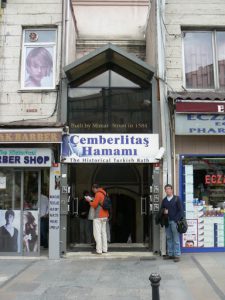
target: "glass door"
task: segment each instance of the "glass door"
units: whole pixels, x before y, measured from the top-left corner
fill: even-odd
[[[39,231],[39,207],[41,191],[41,170],[23,170],[7,168],[1,168],[0,173],[0,254],[9,253],[15,255],[39,255],[40,248],[39,245]]]
[[[0,251],[1,255],[5,253],[9,253],[15,255],[21,254],[21,210],[22,196],[21,183],[22,181],[20,172],[14,172],[13,169],[5,168],[1,168],[0,173]]]
[[[22,221],[23,233],[23,239],[22,243],[23,249],[23,255],[39,255],[40,249],[40,236],[39,207],[40,203],[39,199],[41,198],[41,174],[39,170],[25,170],[22,172],[23,186],[23,202],[22,215],[23,223]]]

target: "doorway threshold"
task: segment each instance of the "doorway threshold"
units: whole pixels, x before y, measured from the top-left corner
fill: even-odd
[[[150,251],[147,244],[139,243],[109,243],[108,246],[108,251],[111,252],[145,252],[150,253]],[[93,251],[95,247],[94,244],[90,245],[91,244],[71,244],[68,250],[68,252],[88,252]]]

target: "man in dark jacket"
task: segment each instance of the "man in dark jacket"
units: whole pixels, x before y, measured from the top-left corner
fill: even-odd
[[[78,212],[80,223],[80,243],[86,243],[90,244],[91,242],[91,222],[92,221],[88,220],[88,216],[90,207],[89,203],[86,201],[85,197],[90,195],[88,191],[84,191],[83,193],[83,197],[80,199],[78,207]]]
[[[183,207],[181,201],[179,197],[173,194],[173,189],[172,185],[168,184],[163,188],[165,189],[166,197],[163,199],[161,207],[164,211],[164,214],[168,216],[169,226],[165,227],[167,244],[167,255],[163,258],[166,259],[173,259],[177,263],[180,259],[181,252],[180,247],[180,236],[177,230],[177,221],[181,219],[184,215]]]

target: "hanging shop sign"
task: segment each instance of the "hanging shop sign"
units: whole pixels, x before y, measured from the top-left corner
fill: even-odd
[[[155,157],[156,157],[159,150],[159,139],[158,134],[72,134],[68,135],[64,134],[63,137],[61,152],[61,161],[64,163],[154,163],[158,161]]]
[[[29,148],[25,149],[21,148],[1,148],[0,151],[0,167],[4,167],[2,166],[9,167],[50,167],[52,162],[53,157],[51,149],[45,148]]]
[[[176,112],[179,113],[222,113],[222,115],[225,111],[225,103],[221,101],[219,102],[209,102],[205,101],[201,102],[194,101],[187,102],[189,101],[185,101],[183,102],[177,102],[176,105]]]
[[[175,133],[178,135],[225,135],[225,115],[223,114],[176,114],[175,117]]]

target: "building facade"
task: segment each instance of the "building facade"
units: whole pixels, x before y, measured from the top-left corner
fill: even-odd
[[[189,230],[182,238],[183,251],[224,251],[224,188],[224,146],[224,74],[225,34],[224,25],[225,5],[223,1],[219,1],[199,3],[195,1],[167,1],[164,6],[164,16],[162,13],[161,27],[164,33],[164,42],[160,46],[164,48],[166,73],[163,86],[168,104],[168,113],[169,117],[168,124],[171,128],[170,132],[171,148],[171,174],[175,187],[185,204],[187,217],[189,224]],[[182,5],[182,14],[179,10]]]
[[[9,0],[1,2],[0,23],[0,212],[1,230],[7,227],[9,216],[13,219],[16,234],[14,243],[18,246],[9,251],[6,238],[1,238],[0,254],[27,255],[39,255],[41,238],[41,198],[44,191],[49,197],[49,258],[58,258],[67,251],[79,249],[82,239],[79,203],[84,191],[90,191],[91,185],[96,182],[104,186],[112,197],[113,209],[110,231],[112,243],[142,245],[151,251],[165,253],[164,231],[155,225],[154,217],[159,208],[165,183],[171,183],[184,202],[189,231],[182,238],[182,251],[224,251],[224,164],[225,160],[224,151],[224,72],[225,34],[224,25],[225,4],[220,0],[203,4],[192,1],[127,0],[121,1],[72,1],[52,0],[46,5],[45,1],[25,1],[18,3]],[[31,215],[35,232],[26,233],[28,219]]]
[[[76,33],[75,23],[72,15],[69,1],[50,1],[47,6],[45,1],[25,1],[21,2],[9,1],[3,1],[0,22],[0,114],[0,174],[1,182],[0,191],[1,227],[0,250],[1,254],[22,255],[39,255],[41,250],[41,240],[43,220],[43,214],[41,201],[46,195],[49,199],[49,257],[59,257],[59,246],[60,192],[58,184],[60,176],[60,167],[59,163],[62,128],[59,115],[60,109],[60,86],[63,66],[75,58],[74,42],[69,49],[66,37],[70,34],[71,41],[75,39]]]
[[[125,244],[129,241],[132,245],[140,244],[146,246],[152,251],[158,251],[157,238],[159,229],[155,227],[153,214],[159,209],[159,191],[158,168],[154,164],[158,162],[155,158],[159,149],[159,133],[157,123],[158,108],[155,101],[154,69],[146,61],[146,38],[145,34],[151,7],[148,1],[107,1],[103,3],[98,1],[74,1],[73,5],[78,33],[76,44],[76,60],[64,68],[66,75],[64,98],[67,105],[62,113],[64,119],[67,123],[68,129],[63,136],[62,173],[68,175],[62,179],[62,186],[69,186],[70,212],[67,213],[67,194],[62,195],[63,204],[61,209],[66,213],[62,219],[63,229],[61,235],[62,239],[61,252],[65,253],[69,247],[74,250],[81,245],[82,235],[80,231],[79,202],[85,190],[89,190],[95,181],[105,187],[112,198],[113,212],[110,227],[111,242],[115,244]],[[145,137],[151,143],[136,149],[137,143],[141,143]],[[147,157],[144,153],[144,148],[148,152]]]

